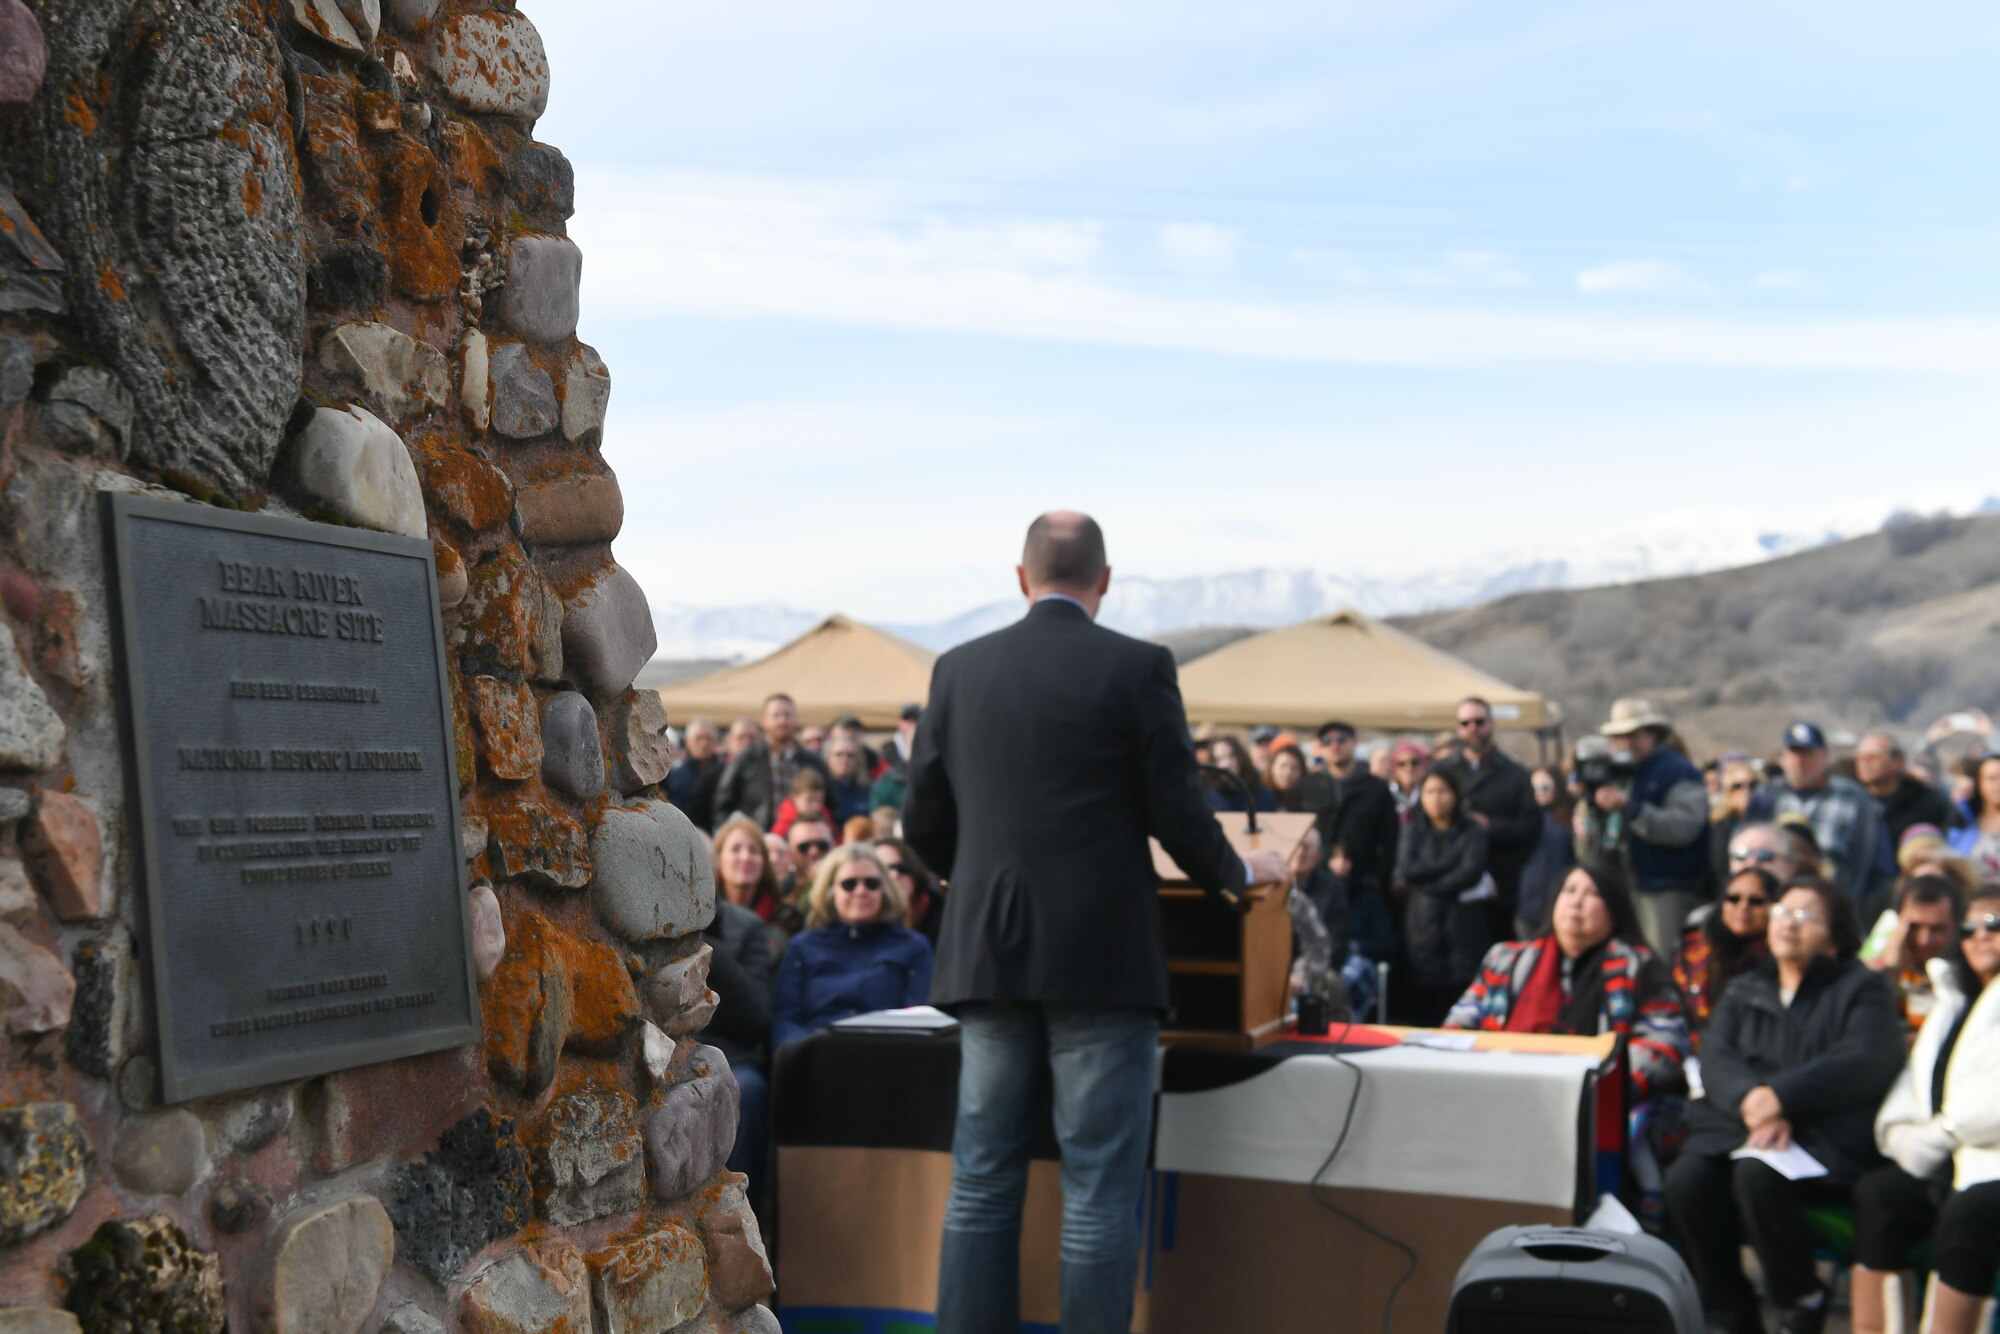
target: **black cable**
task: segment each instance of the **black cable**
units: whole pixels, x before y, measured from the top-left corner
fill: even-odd
[[[1350,1017],[1344,1024],[1340,1037],[1330,1044],[1328,1054],[1338,1063],[1353,1073],[1355,1081],[1338,1136],[1327,1156],[1308,1182],[1308,1194],[1315,1204],[1356,1227],[1378,1241],[1402,1253],[1406,1260],[1406,1268],[1390,1289],[1385,1301],[1382,1323],[1383,1334],[1391,1334],[1393,1308],[1400,1291],[1415,1274],[1419,1264],[1416,1252],[1410,1245],[1383,1232],[1364,1220],[1350,1213],[1321,1195],[1321,1180],[1336,1160],[1348,1137],[1361,1095],[1365,1074],[1361,1067],[1346,1058],[1339,1050],[1339,1045],[1351,1032],[1355,1021]]]

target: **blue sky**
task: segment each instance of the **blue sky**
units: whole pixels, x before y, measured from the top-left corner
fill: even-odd
[[[1126,4],[701,3],[530,4],[551,53],[554,95],[537,132],[575,163],[585,275],[582,336],[601,350],[615,379],[605,450],[627,493],[620,554],[659,604],[784,603],[904,622],[949,614],[1007,593],[1022,528],[1041,508],[1087,507],[1104,521],[1119,570],[1163,577],[1275,565],[1379,575],[1465,562],[1547,536],[1748,510],[1766,528],[1804,527],[1892,502],[1941,503],[2000,490],[1990,463],[2000,426],[2000,180],[1993,168],[2000,10],[1967,2],[1898,10],[1854,3],[1639,6],[1306,0]]]

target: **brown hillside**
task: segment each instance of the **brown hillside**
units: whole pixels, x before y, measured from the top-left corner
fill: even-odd
[[[1524,594],[1465,609],[1398,618],[1394,623],[1510,682],[1544,692],[1561,703],[1572,735],[1598,724],[1617,695],[1648,695],[1669,705],[1694,751],[1705,755],[1730,746],[1769,750],[1786,720],[1798,715],[1853,729],[1884,725],[1902,734],[1916,734],[1943,711],[1965,706],[1994,707],[2000,696],[2000,517],[1901,520],[1871,535],[1751,567],[1622,586]]]

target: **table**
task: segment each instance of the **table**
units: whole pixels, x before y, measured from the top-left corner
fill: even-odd
[[[1615,1190],[1623,1156],[1623,1052],[1617,1040],[1461,1034],[1479,1049],[1450,1051],[1398,1045],[1405,1031],[1354,1028],[1337,1044],[1294,1040],[1253,1052],[1165,1049],[1133,1326],[1146,1334],[1189,1334],[1241,1327],[1271,1334],[1380,1329],[1383,1306],[1405,1263],[1402,1253],[1369,1236],[1335,1208],[1414,1249],[1417,1268],[1394,1302],[1396,1331],[1441,1329],[1456,1269],[1481,1236],[1508,1223],[1576,1223],[1603,1189]],[[931,1327],[958,1061],[956,1039],[824,1034],[781,1051],[774,1084],[777,1206],[772,1223],[780,1316],[788,1330],[818,1334],[894,1334]],[[1031,1328],[1055,1328],[1060,1194],[1053,1130],[1044,1124],[1030,1169],[1023,1241],[1023,1313]],[[1312,1188],[1353,1101],[1353,1120],[1339,1154]]]

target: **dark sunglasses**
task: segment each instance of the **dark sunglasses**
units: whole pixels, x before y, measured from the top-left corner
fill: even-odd
[[[827,853],[833,846],[831,840],[813,839],[811,840],[804,840],[794,845],[796,851],[804,853]]]
[[[842,878],[836,882],[838,889],[852,893],[858,889],[866,889],[872,892],[881,892],[884,883],[882,878],[874,876]]]
[[[902,876],[911,874],[906,864],[899,863],[883,863],[885,871],[891,875]]]
[[[1962,938],[1969,938],[1982,930],[1991,933],[2000,934],[2000,914],[1988,914],[1977,920],[1965,922],[1960,925],[1959,931]]]
[[[1738,894],[1725,894],[1722,901],[1733,906],[1747,906],[1757,908],[1769,908],[1771,900],[1762,896]]]

